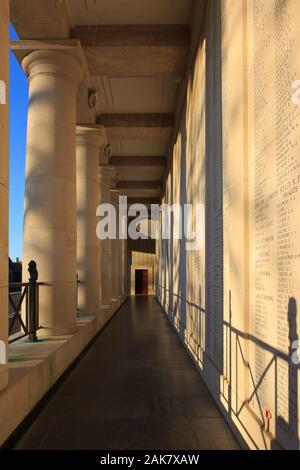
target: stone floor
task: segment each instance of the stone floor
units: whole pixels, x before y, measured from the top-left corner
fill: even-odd
[[[137,297],[127,301],[105,330],[101,333],[83,358],[57,390],[43,410],[18,442],[15,449],[108,449],[112,450],[157,449],[239,449],[238,444],[220,413],[191,361],[159,305],[153,297]]]

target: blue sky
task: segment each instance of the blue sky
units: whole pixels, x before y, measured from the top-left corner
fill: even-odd
[[[28,99],[28,90],[27,79],[22,69],[12,53],[10,53],[10,196],[9,200],[10,204],[9,217],[9,255],[13,260],[17,257],[22,258],[23,219],[24,207],[25,169],[26,143],[27,117]],[[18,38],[12,26],[10,27],[10,36],[12,40]]]

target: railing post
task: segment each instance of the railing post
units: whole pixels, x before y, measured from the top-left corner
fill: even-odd
[[[38,320],[38,287],[37,283],[38,275],[37,266],[35,261],[30,261],[28,267],[28,271],[30,275],[29,280],[28,292],[29,310],[29,314],[28,318],[29,324],[28,323],[29,339],[30,342],[35,342],[39,339],[37,338]]]

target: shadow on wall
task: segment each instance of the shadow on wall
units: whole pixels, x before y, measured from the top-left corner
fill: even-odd
[[[171,241],[161,240],[160,265],[158,270],[157,295],[160,301],[199,368],[212,393],[237,435],[246,437],[253,448],[267,448],[278,449],[280,445],[287,449],[299,449],[298,416],[298,384],[299,364],[291,359],[296,357],[295,341],[298,341],[297,326],[297,305],[295,297],[290,297],[287,305],[288,335],[288,352],[284,352],[263,341],[254,335],[241,331],[232,324],[232,318],[238,318],[237,312],[232,312],[230,285],[228,290],[229,296],[229,312],[224,315],[224,250],[223,227],[224,214],[223,199],[222,88],[221,33],[221,0],[213,0],[208,6],[209,25],[205,39],[206,46],[205,97],[205,173],[203,177],[205,184],[205,264],[204,285],[199,285],[193,299],[198,298],[196,304],[189,298],[188,279],[186,239],[180,239],[178,253],[174,246],[174,227],[171,232]],[[182,205],[188,202],[189,175],[187,169],[187,155],[190,138],[186,119],[182,119],[179,132],[180,144],[180,155],[174,146],[174,157],[170,172],[171,184],[171,194],[166,195],[166,203],[177,203],[172,196],[179,186],[179,201]],[[197,348],[192,347],[187,326],[187,312],[193,310],[197,331]],[[180,156],[180,170],[178,176],[174,168],[174,160]],[[259,376],[255,363],[262,357],[264,362]],[[253,425],[258,430],[260,445],[253,435]],[[187,103],[184,104],[183,117],[187,115]],[[247,349],[251,351],[250,359],[246,353]]]
[[[210,385],[218,397],[220,393],[220,377],[223,373],[223,193],[222,170],[222,102],[221,69],[221,28],[212,28],[211,36],[207,42],[205,82],[206,133],[205,138],[205,184],[206,212],[205,245],[206,249],[205,260],[205,286],[199,285],[191,300],[188,294],[188,284],[192,283],[188,278],[188,259],[186,247],[187,242],[184,229],[184,219],[181,220],[182,239],[174,241],[174,216],[172,212],[171,235],[171,240],[161,240],[161,255],[157,293],[161,303],[188,349],[192,347],[189,343],[189,336],[187,332],[188,312],[195,312],[191,316],[197,317],[195,323],[197,329],[198,347],[192,353],[195,360],[201,363],[202,372],[206,376],[206,361],[214,364],[220,374],[213,376],[208,373]],[[194,202],[188,199],[188,189],[191,184],[195,168],[191,167],[189,173],[187,166],[188,139],[187,120],[187,101],[185,101],[182,111],[182,117],[177,142],[174,149],[175,158],[179,158],[179,175],[172,163],[170,170],[170,190],[167,186],[164,202],[169,204],[180,203],[183,213],[185,204]],[[220,0],[214,1],[216,20],[220,25]],[[178,197],[174,198],[174,192],[179,190]],[[203,297],[207,308],[203,309]],[[196,296],[197,302],[193,301]],[[199,48],[203,45],[201,41]]]
[[[298,420],[298,373],[299,365],[296,364],[297,360],[297,350],[295,347],[295,343],[299,340],[297,332],[297,304],[295,298],[289,298],[288,313],[287,317],[288,321],[289,331],[288,339],[289,343],[289,353],[287,358],[288,370],[288,387],[287,391],[288,413],[288,421],[278,414],[278,391],[275,387],[275,407],[276,411],[275,422],[275,435],[276,439],[271,448],[273,449],[278,447],[276,441],[283,442],[287,439],[286,447],[290,449],[299,449]],[[276,365],[278,360],[278,354],[275,357]],[[277,371],[277,366],[275,370]]]
[[[179,317],[179,331],[180,337],[184,340],[185,336],[185,332],[187,325],[187,263],[186,240],[184,228],[184,219],[182,216],[181,225],[181,230],[182,236],[179,242],[179,264],[180,268],[178,274],[178,286],[177,297]],[[183,212],[184,205],[188,203],[187,196],[187,187],[188,183],[187,172],[187,135],[186,120],[183,119],[181,124],[180,133],[181,137],[180,146],[180,187],[179,185],[180,191],[179,202]],[[182,115],[185,117],[187,111],[186,104]]]
[[[276,450],[281,449],[279,442],[287,449],[294,450],[299,448],[298,423],[298,375],[299,365],[296,360],[297,352],[294,341],[298,341],[296,317],[297,319],[297,307],[295,298],[290,298],[287,309],[287,317],[289,326],[288,335],[289,352],[286,354],[264,342],[253,335],[244,333],[233,326],[231,321],[232,317],[231,311],[229,322],[224,321],[224,325],[228,342],[229,355],[231,359],[230,363],[229,392],[227,396],[221,393],[223,404],[226,403],[226,408],[238,429],[242,430],[252,442],[254,448],[258,447],[253,439],[244,416],[245,409],[256,410],[261,423],[261,437],[264,443],[264,448],[269,449],[265,436],[269,435],[271,442],[271,449]],[[245,340],[259,353],[268,355],[268,362],[258,380],[256,380],[253,368],[245,356],[243,344]],[[236,397],[241,396],[238,388],[243,382],[245,371],[249,379],[248,396],[240,405]],[[273,391],[273,396],[268,398],[275,411],[274,415],[265,405],[265,387],[268,380],[275,384],[271,393],[268,389],[269,396]],[[275,422],[275,430],[271,429],[271,422]],[[233,366],[234,361],[238,366],[234,371]],[[234,385],[236,393],[231,393]],[[294,356],[295,362],[291,362]]]
[[[213,13],[210,13],[210,18],[214,23],[208,29],[206,41],[205,103],[205,229],[205,354],[206,360],[212,360],[220,375],[223,375],[223,320],[224,316],[223,281],[223,169],[222,146],[222,68],[221,45],[221,1],[214,2]],[[210,385],[217,395],[220,395],[220,376],[212,377],[208,369],[208,378]],[[206,363],[204,362],[202,373],[206,374]]]

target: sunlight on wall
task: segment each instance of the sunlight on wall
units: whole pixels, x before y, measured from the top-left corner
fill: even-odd
[[[292,82],[300,75],[299,50],[296,19],[300,14],[300,3],[296,0],[285,0],[281,2],[258,0],[218,0],[208,4],[205,26],[200,35],[194,32],[193,37],[200,37],[191,69],[177,137],[162,203],[200,203],[206,206],[205,223],[201,229],[205,235],[205,248],[194,252],[185,250],[186,240],[176,240],[174,234],[180,228],[173,222],[171,240],[159,240],[157,244],[156,275],[156,292],[160,302],[192,357],[230,425],[242,442],[254,449],[299,448],[299,399],[300,393],[299,366],[291,361],[293,343],[299,339],[298,305],[300,300],[299,272],[300,268],[298,219],[300,215],[298,179],[300,114],[290,98]],[[164,223],[160,219],[160,233]],[[192,223],[195,228],[195,212]]]

